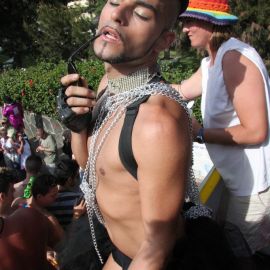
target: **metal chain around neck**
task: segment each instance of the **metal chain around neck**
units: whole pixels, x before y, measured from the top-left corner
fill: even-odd
[[[107,88],[110,93],[117,94],[127,91],[131,89],[134,89],[143,85],[145,85],[149,83],[154,77],[160,76],[160,69],[158,65],[156,65],[153,70],[153,72],[150,72],[148,67],[140,69],[133,73],[113,79],[108,79],[108,84]]]
[[[150,83],[137,87],[134,89],[125,91],[115,95],[110,95],[109,91],[105,91],[106,98],[105,102],[100,111],[91,136],[91,142],[89,148],[89,155],[84,174],[81,186],[81,188],[85,196],[90,227],[94,247],[101,263],[103,264],[103,260],[98,248],[93,221],[94,212],[99,220],[102,224],[105,224],[104,220],[99,210],[96,200],[96,190],[98,179],[96,172],[96,162],[101,149],[107,137],[126,110],[127,107],[138,100],[147,95],[161,95],[173,100],[180,104],[189,116],[189,113],[185,103],[178,92],[168,85],[163,83]],[[194,203],[199,204],[199,195],[198,188],[195,182],[192,168],[193,158],[190,166],[190,170],[185,199]],[[97,144],[97,140],[105,125],[111,118],[112,120]],[[190,135],[192,134],[192,125],[191,120],[189,121]],[[192,140],[192,136],[190,136],[191,142]]]

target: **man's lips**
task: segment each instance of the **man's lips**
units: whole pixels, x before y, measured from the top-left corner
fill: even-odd
[[[118,31],[110,27],[104,27],[100,32],[102,33],[102,37],[104,41],[105,40],[109,42],[120,42],[122,40],[121,36],[118,32]]]

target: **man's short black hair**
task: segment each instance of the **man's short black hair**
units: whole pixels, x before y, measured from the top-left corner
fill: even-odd
[[[26,159],[25,166],[26,172],[31,174],[36,175],[40,172],[42,165],[42,161],[41,157],[40,157],[36,155],[31,155]]]
[[[36,176],[32,186],[32,194],[34,198],[37,198],[37,194],[38,196],[39,194],[44,196],[45,195],[49,192],[51,188],[55,187],[57,185],[55,177],[49,174],[42,174],[37,176]]]
[[[69,178],[73,178],[77,175],[79,168],[79,166],[77,162],[67,157],[62,157],[56,165],[55,174],[57,181],[58,184],[64,186],[67,181]]]
[[[0,193],[8,193],[9,188],[10,184],[14,183],[15,181],[15,176],[11,169],[9,169],[4,167],[0,167]]]

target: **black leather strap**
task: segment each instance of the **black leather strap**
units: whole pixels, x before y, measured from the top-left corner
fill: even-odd
[[[132,132],[134,124],[135,121],[139,110],[140,105],[148,100],[150,96],[148,95],[147,95],[127,107],[127,109],[125,117],[123,126],[121,132],[119,142],[119,154],[121,161],[128,172],[130,172],[132,176],[136,179],[137,179],[137,168],[138,166],[133,154],[132,145]]]
[[[84,129],[90,124],[91,120],[92,117],[91,112],[84,114],[78,115],[72,111],[70,107],[67,105],[66,101],[67,97],[65,94],[66,87],[62,86],[59,90],[58,92],[57,99],[57,108],[60,119],[63,124],[69,129],[74,132],[78,133]]]

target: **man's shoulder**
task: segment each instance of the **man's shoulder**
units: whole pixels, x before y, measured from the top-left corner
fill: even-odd
[[[173,100],[163,96],[150,96],[149,101],[141,106],[134,128],[138,133],[136,136],[142,139],[146,138],[149,139],[153,139],[157,138],[161,136],[173,136],[178,133],[181,132],[181,128],[186,127],[188,130],[189,126],[188,114],[184,106]]]
[[[175,122],[176,121],[181,120],[182,117],[187,117],[187,110],[184,105],[183,103],[180,103],[172,99],[162,95],[155,95],[150,97],[148,101],[142,105],[139,111],[139,120],[141,117],[145,125],[146,124],[154,124],[163,123],[167,125],[171,121]]]

